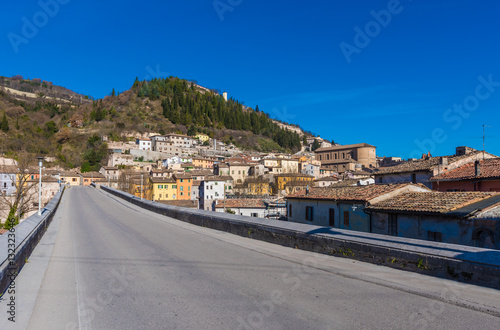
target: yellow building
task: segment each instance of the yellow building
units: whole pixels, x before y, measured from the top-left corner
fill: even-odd
[[[213,170],[214,161],[210,159],[199,157],[195,157],[192,159],[192,163],[194,167],[199,167]]]
[[[283,174],[275,175],[275,185],[278,190],[279,191],[284,190],[287,183],[294,182],[306,182],[310,183],[311,188],[312,186],[312,181],[314,180],[314,176],[304,174],[296,173],[286,173],[288,174]]]
[[[209,136],[204,134],[199,134],[195,135],[195,137],[196,138],[201,142],[203,143],[204,142],[209,140]]]
[[[149,177],[149,192],[148,199],[155,201],[177,200],[177,186],[176,182],[173,178],[157,177]]]
[[[248,187],[247,191],[247,195],[258,196],[270,195],[271,191],[270,190],[270,186],[269,181],[265,180],[261,178],[248,178],[245,182]]]

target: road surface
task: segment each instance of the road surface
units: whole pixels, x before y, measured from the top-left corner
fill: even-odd
[[[500,296],[497,290],[475,287],[336,257],[326,256],[279,246],[188,224],[147,211],[97,189],[89,187],[73,187],[66,190],[53,222],[53,244],[41,242],[41,248],[50,246],[51,254],[34,253],[19,277],[18,286],[20,290],[39,277],[41,282],[37,289],[20,295],[17,300],[33,300],[33,306],[20,309],[17,326],[32,329],[399,329],[403,328],[416,329],[500,329]],[[35,265],[44,261],[48,265],[41,272]]]

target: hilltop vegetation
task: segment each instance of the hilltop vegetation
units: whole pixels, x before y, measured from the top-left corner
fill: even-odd
[[[119,94],[113,89],[110,96],[96,100],[45,82],[6,78],[0,78],[0,85],[11,89],[0,89],[0,153],[14,154],[20,150],[39,155],[56,156],[58,164],[66,168],[80,167],[84,170],[96,170],[106,159],[105,144],[100,141],[102,136],[107,136],[110,141],[126,141],[138,134],[164,134],[173,132],[194,134],[200,132],[228,143],[232,143],[241,148],[262,151],[298,151],[301,147],[302,138],[298,134],[279,127],[266,113],[243,106],[239,101],[232,99],[226,101],[217,93],[175,77],[163,79],[154,79],[150,81],[135,81],[131,89]]]

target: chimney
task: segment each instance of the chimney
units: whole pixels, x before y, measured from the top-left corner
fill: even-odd
[[[448,165],[448,158],[446,157],[441,157],[441,165],[446,166]]]
[[[309,193],[309,184],[306,188],[306,195],[310,194]]]
[[[481,173],[480,172],[480,163],[477,159],[475,162],[475,174],[476,178],[478,175],[479,177]]]

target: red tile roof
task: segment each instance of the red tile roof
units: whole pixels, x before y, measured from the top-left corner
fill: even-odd
[[[447,158],[449,164],[470,157],[482,154],[482,151],[476,151],[471,153],[463,155],[457,156],[454,155],[450,156],[438,157],[434,157],[426,159],[422,159],[414,161],[406,161],[394,166],[381,167],[374,170],[375,175],[381,174],[404,173],[419,171],[431,171],[433,167],[439,165],[442,158]],[[495,157],[494,155],[488,154],[491,156]]]
[[[500,158],[495,158],[491,159],[487,159],[479,161],[480,176],[475,176],[475,163],[470,163],[466,164],[457,168],[433,177],[432,176],[431,180],[439,181],[444,181],[448,180],[451,181],[472,179],[476,179],[480,178],[485,179],[496,178],[500,178]]]
[[[393,211],[414,212],[437,213],[446,213],[476,202],[489,198],[496,195],[500,195],[500,193],[484,192],[408,192],[369,206],[366,210],[379,211]]]
[[[406,183],[402,183],[398,184],[376,184],[364,186],[352,186],[336,187],[332,185],[328,187],[312,187],[307,195],[305,190],[287,196],[287,199],[302,199],[325,200],[333,200],[368,201],[379,196],[386,194],[409,185],[412,185],[427,189],[423,185]]]
[[[224,203],[224,201],[219,201],[216,207],[217,208],[225,208],[223,207],[230,208],[265,208],[266,206],[262,199],[226,199]]]

